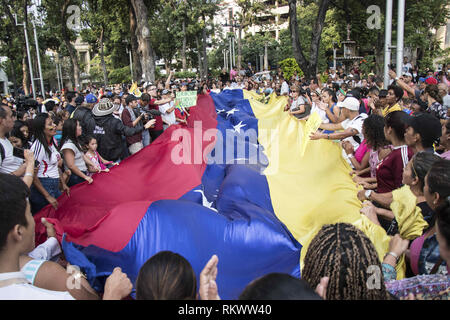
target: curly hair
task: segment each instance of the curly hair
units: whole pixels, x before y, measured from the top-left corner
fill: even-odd
[[[385,122],[383,117],[375,114],[371,114],[364,120],[363,125],[363,129],[364,137],[366,140],[367,145],[371,147],[371,149],[376,150],[389,144],[389,143],[386,139],[384,134],[384,130]]]
[[[311,242],[309,246],[304,260],[305,262],[302,272],[302,277],[314,289],[319,283],[321,278],[326,276],[330,278],[326,293],[326,300],[357,300],[361,299],[368,300],[390,299],[391,297],[381,279],[379,288],[371,288],[368,285],[371,274],[369,271],[370,266],[378,267],[381,274],[381,264],[374,246],[370,240],[366,235],[351,224],[343,223],[338,223],[331,225],[324,225]]]
[[[443,100],[439,93],[439,90],[437,85],[428,85],[425,89],[425,93],[426,93],[438,102],[438,103],[443,104]]]

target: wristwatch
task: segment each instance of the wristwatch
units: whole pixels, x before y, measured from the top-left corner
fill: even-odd
[[[366,190],[365,193],[365,198],[369,200],[370,200],[370,196],[372,192],[372,190]]]

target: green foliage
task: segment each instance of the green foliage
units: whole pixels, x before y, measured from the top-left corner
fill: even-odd
[[[114,84],[123,83],[130,83],[131,81],[131,73],[130,68],[129,66],[125,66],[125,67],[114,69],[110,71],[108,75],[110,83]]]
[[[277,49],[279,46],[278,42],[267,32],[263,35],[259,34],[251,35],[247,35],[242,41],[242,63],[244,67],[249,61],[255,67],[260,64],[260,55],[264,55],[265,51],[265,44],[267,44],[268,52],[268,58],[269,66],[276,67],[276,63],[279,59]]]
[[[375,71],[376,64],[375,57],[374,55],[366,55],[362,61],[360,61],[359,69],[364,73],[362,74],[368,74]]]
[[[174,77],[177,78],[185,79],[186,78],[195,78],[197,75],[197,73],[188,71],[180,72],[175,72]]]
[[[280,67],[283,73],[284,79],[289,79],[294,75],[295,71],[300,78],[304,75],[302,71],[294,58],[288,58],[279,62]]]

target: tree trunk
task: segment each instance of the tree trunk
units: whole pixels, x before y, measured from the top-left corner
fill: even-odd
[[[136,35],[136,25],[137,27],[136,16],[133,7],[130,0],[129,1],[129,7],[130,25],[131,41],[131,45],[133,64],[133,77],[136,81],[141,79],[142,77],[142,70],[140,58],[138,52],[138,43]]]
[[[80,72],[80,68],[79,66],[77,53],[74,48],[70,42],[70,38],[68,32],[66,24],[66,12],[69,5],[71,1],[69,0],[65,0],[61,13],[61,32],[63,40],[68,50],[72,65],[73,69],[73,75],[75,84],[75,88],[77,91],[81,90]]]
[[[106,67],[106,65],[104,57],[104,29],[102,26],[99,42],[100,40],[100,52],[101,62],[103,73],[105,89],[107,86],[109,81],[108,79],[108,75]]]
[[[29,83],[30,83],[28,70],[26,48],[22,60],[22,69],[23,79],[22,84],[24,91],[25,95],[29,95],[30,93],[29,86],[28,88]]]
[[[15,67],[15,59],[11,59],[10,68],[11,66],[11,71],[13,83],[14,94],[16,98],[17,96],[17,79]]]
[[[148,11],[146,6],[143,0],[131,0],[133,7],[134,11],[136,14],[137,27],[135,33],[137,37],[138,43],[138,51],[141,63],[142,70],[144,77],[144,81],[155,81],[155,61],[153,52],[152,47],[150,41],[150,31],[148,21]]]
[[[34,81],[31,77],[28,62],[32,58],[28,59],[28,52],[26,48],[26,46],[24,46],[24,58],[22,62],[23,66],[23,83],[25,95],[28,95],[32,93],[34,88],[31,87],[34,86]],[[27,24],[27,2],[28,1],[24,0],[23,4],[24,12],[24,24],[28,25]],[[25,35],[24,33],[23,36],[24,43],[26,42]],[[27,30],[29,30],[28,27]]]
[[[168,77],[170,73],[170,66],[169,59],[164,59],[166,74]]]
[[[203,65],[203,77],[206,78],[208,77],[208,66],[207,49],[206,51],[207,46],[206,27],[202,29],[202,47]]]
[[[296,6],[297,0],[288,0],[289,8],[289,25],[293,49],[294,57],[307,78],[315,78],[317,71],[318,59],[321,35],[323,29],[326,12],[328,9],[330,0],[321,0],[315,23],[312,30],[310,53],[310,60],[308,61],[305,57],[299,40],[297,16],[297,10]]]
[[[319,9],[317,17],[314,25],[312,31],[311,47],[310,54],[310,69],[313,74],[314,79],[318,71],[318,64],[320,44],[321,36],[324,26],[325,19],[327,10],[329,6],[330,0],[322,0],[319,5]]]
[[[377,36],[377,44],[374,49],[376,66],[375,67],[375,74],[380,75],[382,75],[384,71],[384,33],[380,32],[379,32]]]
[[[198,38],[200,37],[198,36],[196,36],[196,44],[197,48],[198,66],[198,71],[200,75],[200,78],[203,79],[203,72],[202,57],[200,43]]]
[[[184,16],[183,18],[182,25],[183,39],[181,56],[182,60],[182,68],[184,72],[187,71],[186,54],[187,41],[186,26],[186,20]]]

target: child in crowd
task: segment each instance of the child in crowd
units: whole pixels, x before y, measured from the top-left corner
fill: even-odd
[[[118,163],[113,163],[112,161],[108,161],[102,158],[97,151],[98,144],[96,138],[93,136],[88,136],[86,139],[86,143],[85,147],[87,150],[84,156],[84,159],[88,167],[88,171],[90,176],[91,176],[95,173],[103,172],[101,171],[109,172],[109,169],[105,166],[110,164],[114,165],[118,165]]]
[[[62,130],[64,122],[64,119],[57,115],[55,116],[53,116],[53,121],[56,126],[56,133],[55,138],[59,147],[60,143],[62,136]]]

